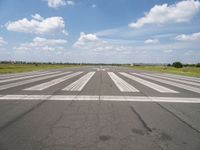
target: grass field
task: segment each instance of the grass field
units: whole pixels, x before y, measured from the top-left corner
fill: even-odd
[[[44,70],[57,69],[71,67],[78,67],[81,65],[60,65],[54,64],[56,65],[52,64],[40,64],[36,65],[32,64],[0,64],[0,74],[13,73],[26,72],[35,71]]]
[[[200,68],[196,67],[190,67],[176,68],[172,67],[158,66],[129,66],[129,68],[141,70],[152,71],[164,73],[169,73],[183,75],[187,76],[200,77]]]

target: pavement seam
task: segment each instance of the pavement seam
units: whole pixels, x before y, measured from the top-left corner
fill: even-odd
[[[172,115],[180,121],[192,129],[199,134],[200,132],[200,131],[184,120],[168,109],[159,103],[157,102],[155,102],[155,103],[166,111]]]

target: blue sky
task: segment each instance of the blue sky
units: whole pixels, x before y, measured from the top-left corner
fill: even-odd
[[[99,0],[22,0],[0,0],[0,60],[16,60],[29,61],[52,62],[70,62],[109,63],[171,63],[175,61],[180,61],[186,63],[195,63],[200,62],[200,0],[186,0],[182,1],[174,0]]]

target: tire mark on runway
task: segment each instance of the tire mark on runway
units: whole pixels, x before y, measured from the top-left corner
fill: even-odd
[[[21,119],[29,113],[37,108],[47,101],[48,100],[44,100],[42,101],[41,101],[29,109],[24,112],[23,112],[17,116],[13,119],[7,122],[3,125],[0,127],[0,132],[6,128],[10,126],[17,121]]]
[[[134,114],[136,114],[136,115],[142,124],[147,130],[148,132],[152,132],[152,130],[147,124],[138,112],[131,106],[130,107],[131,109]]]

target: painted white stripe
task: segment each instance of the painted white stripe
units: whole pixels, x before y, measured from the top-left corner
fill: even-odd
[[[4,80],[0,80],[0,83],[10,82],[13,81],[25,79],[36,77],[47,75],[54,74],[59,72],[61,71],[56,71],[58,72],[50,72],[38,74],[33,75],[29,76],[25,76],[21,77],[8,79]]]
[[[197,86],[200,86],[200,83],[195,82],[197,81],[192,82],[190,81],[186,81],[182,79],[175,79],[170,77],[166,77],[161,75],[152,74],[142,73],[144,74],[155,77],[159,77],[160,78],[169,80],[183,83]]]
[[[160,75],[168,77],[172,77],[173,78],[186,80],[194,82],[200,82],[200,78],[194,77],[189,77],[180,75],[170,74],[162,73],[164,74],[158,74]]]
[[[65,88],[62,90],[69,91],[81,91],[88,82],[92,77],[95,73],[96,72],[90,72],[88,73],[76,81],[69,85]]]
[[[178,92],[173,90],[159,85],[145,80],[131,75],[123,72],[121,72],[119,73],[126,77],[142,84],[155,90],[162,93],[180,93]]]
[[[32,75],[41,73],[50,72],[48,71],[35,71],[31,72],[26,72],[20,73],[8,74],[0,75],[0,80],[11,78],[23,76]]]
[[[16,75],[21,75],[34,73],[38,72],[42,72],[40,71],[32,71],[30,72],[26,72],[14,73],[0,74],[0,79],[2,77],[6,77]]]
[[[153,97],[137,96],[102,96],[101,95],[100,100],[109,101],[125,101],[146,102],[163,102],[180,103],[200,103],[200,99],[198,98],[187,98],[171,97]]]
[[[4,85],[2,85],[0,86],[0,90],[3,90],[19,86],[24,85],[29,83],[33,83],[34,82],[39,81],[50,78],[55,77],[62,75],[64,75],[69,73],[71,72],[65,72],[63,73],[55,74],[42,77],[40,77],[32,79],[25,80],[17,82]]]
[[[112,80],[121,92],[140,92],[138,90],[128,83],[116,75],[116,74],[112,72],[108,72],[109,75]]]
[[[99,100],[99,96],[93,95],[95,96],[80,95],[76,96],[78,95],[67,95],[69,96],[65,95],[58,95],[54,97],[53,95],[49,100],[64,100],[65,102],[65,100],[69,101],[73,100],[82,101],[86,100],[91,101],[98,101]]]
[[[77,72],[66,76],[55,79],[41,84],[34,86],[24,89],[25,90],[31,91],[29,90],[34,91],[40,91],[48,88],[52,86],[60,83],[64,81],[74,77],[84,72]]]
[[[193,87],[188,85],[183,84],[171,81],[169,81],[161,79],[155,77],[151,77],[149,76],[136,73],[132,73],[132,74],[142,77],[150,79],[156,81],[166,84],[174,86],[180,88],[194,92],[199,93],[200,93],[200,88]]]
[[[198,98],[189,98],[171,97],[154,97],[136,96],[101,96],[95,95],[91,96],[85,95],[2,95],[4,96],[0,97],[0,100],[57,100],[70,101],[74,100],[81,101],[87,100],[85,101],[99,101],[97,100],[106,101],[119,101],[126,102],[124,101],[137,102],[161,102],[180,103],[200,103],[200,99]]]

